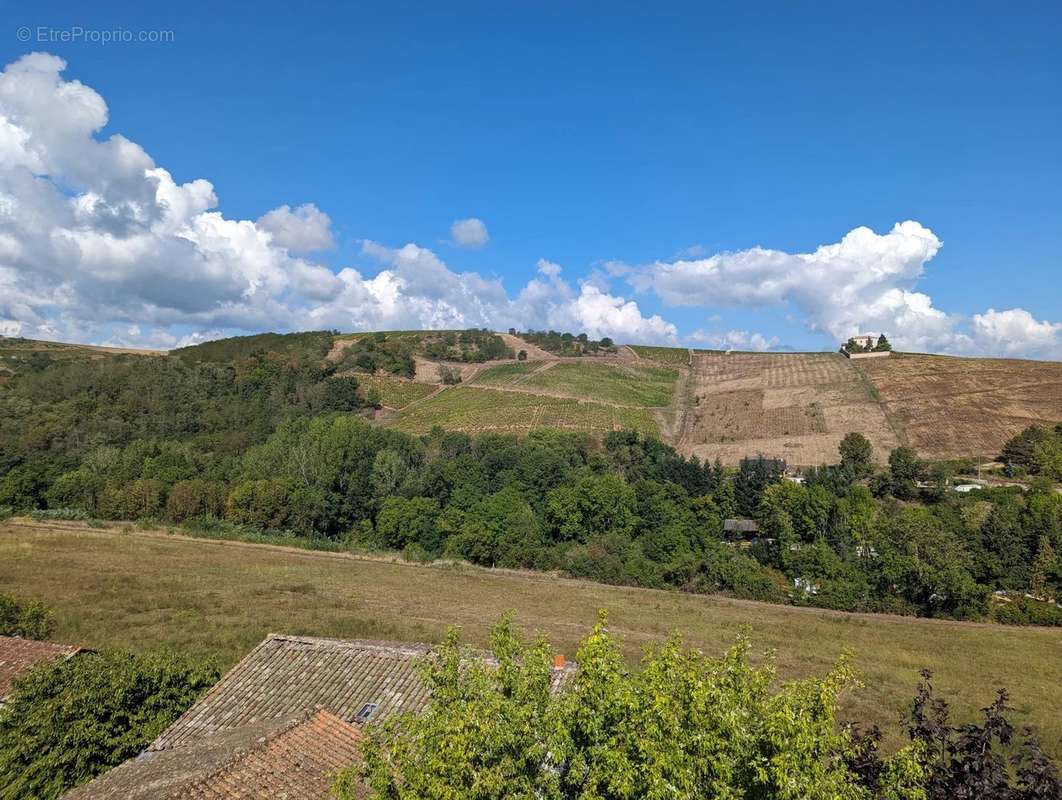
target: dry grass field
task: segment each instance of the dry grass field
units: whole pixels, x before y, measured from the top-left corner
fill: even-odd
[[[789,464],[805,466],[836,462],[838,444],[845,434],[855,430],[867,436],[875,447],[875,455],[880,461],[901,442],[863,375],[839,354],[803,354],[695,353],[690,373],[685,416],[678,431],[676,445],[680,450],[711,460],[719,457],[725,464],[735,464],[744,456],[761,454],[786,459]]]
[[[910,444],[923,456],[929,458],[996,457],[1007,440],[1028,425],[1062,422],[1062,363],[1033,361],[895,354],[887,359],[869,359],[858,364],[873,383],[892,416],[902,427]]]
[[[400,430],[417,434],[427,433],[435,426],[471,433],[494,432],[524,435],[537,428],[547,427],[601,434],[613,429],[632,429],[656,435],[659,431],[658,425],[648,410],[526,392],[508,391],[468,386],[455,386],[444,390],[402,411],[389,423]]]
[[[895,737],[899,717],[912,696],[921,666],[934,670],[936,684],[965,719],[990,702],[998,686],[1010,689],[1018,722],[1035,724],[1052,754],[1062,756],[1062,630],[1008,627],[800,609],[667,591],[620,588],[555,577],[461,566],[419,565],[245,543],[188,539],[161,532],[94,529],[75,524],[0,524],[0,591],[45,600],[56,612],[58,627],[54,639],[89,647],[145,649],[171,647],[230,666],[269,632],[438,642],[449,625],[461,625],[469,642],[483,646],[489,625],[509,608],[524,629],[546,633],[557,649],[570,655],[601,607],[609,609],[611,628],[623,637],[625,653],[634,661],[645,645],[662,640],[672,629],[682,632],[688,643],[717,654],[743,632],[749,632],[757,652],[774,648],[781,676],[794,677],[825,671],[845,648],[853,648],[866,687],[844,698],[846,714],[880,724]]]

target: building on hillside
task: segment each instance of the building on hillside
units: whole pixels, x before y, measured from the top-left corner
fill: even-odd
[[[734,536],[755,535],[760,531],[758,525],[753,519],[729,518],[724,520],[723,527],[724,533],[729,536]]]
[[[69,800],[194,800],[201,798],[239,798],[243,800],[272,800],[281,796],[311,800],[331,798],[329,774],[357,760],[357,742],[363,726],[377,723],[398,712],[419,712],[429,703],[429,692],[416,671],[417,662],[433,653],[430,645],[270,635],[227,673],[196,704],[164,731],[143,753],[64,796]],[[554,689],[559,689],[577,667],[559,657],[554,672]],[[234,775],[255,775],[258,783],[243,783],[238,792],[230,787]],[[332,745],[317,745],[319,739],[327,739]],[[285,793],[289,784],[299,790]]]
[[[0,707],[2,707],[16,679],[37,665],[62,658],[67,658],[81,652],[80,648],[46,641],[40,641],[15,637],[0,636]]]
[[[850,337],[849,341],[853,342],[867,351],[877,345],[878,336],[874,334],[859,334],[854,336]]]
[[[739,469],[743,471],[757,468],[761,468],[769,472],[781,475],[785,474],[787,469],[787,463],[785,459],[758,455],[754,457],[746,456],[739,461]]]
[[[840,352],[850,359],[855,359],[875,357],[886,357],[890,355],[891,345],[884,334],[879,335],[871,334],[858,334],[847,339],[845,343],[841,345]]]

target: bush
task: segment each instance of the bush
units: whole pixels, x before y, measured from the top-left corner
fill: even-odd
[[[38,601],[25,602],[8,595],[0,594],[0,635],[42,640],[47,639],[54,630],[54,620],[51,613],[45,605]]]
[[[38,667],[17,680],[0,716],[0,800],[50,800],[139,753],[220,677],[216,669],[170,654],[142,656],[124,653],[84,653]]]
[[[91,516],[88,511],[82,508],[61,507],[59,508],[41,509],[33,510],[30,514],[31,518],[37,521],[59,520],[66,521],[82,521],[89,520]]]
[[[993,610],[993,616],[999,623],[1017,625],[1030,625],[1062,627],[1062,609],[1055,605],[1030,598],[1022,597],[1009,603],[997,605]]]
[[[380,796],[397,800],[439,800],[462,797],[490,800],[506,798],[670,798],[680,800],[711,797],[796,799],[869,798],[859,773],[849,765],[850,739],[836,724],[837,696],[854,681],[845,658],[830,674],[777,686],[772,665],[752,667],[748,642],[741,641],[718,660],[683,647],[677,636],[646,652],[641,671],[630,671],[603,615],[576,655],[579,666],[562,693],[553,693],[552,651],[544,638],[525,645],[506,618],[491,632],[494,665],[466,654],[453,630],[435,657],[420,667],[434,701],[424,713],[394,715],[375,728],[364,748],[364,762],[341,772],[334,790],[344,800],[362,796],[367,784]],[[924,772],[910,747],[881,765],[877,778],[881,797],[914,799]]]

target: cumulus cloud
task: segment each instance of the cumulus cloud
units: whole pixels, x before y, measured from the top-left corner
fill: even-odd
[[[272,234],[274,243],[291,251],[306,253],[329,249],[335,246],[331,230],[331,221],[328,215],[321,211],[312,203],[307,203],[293,210],[287,205],[283,205],[266,213],[256,221],[256,226]]]
[[[477,218],[468,218],[455,221],[451,227],[451,235],[453,242],[462,247],[475,248],[484,246],[489,241],[489,235],[485,223]]]
[[[432,251],[412,243],[395,248],[364,241],[363,252],[381,266],[374,276],[348,266],[337,273],[304,255],[333,245],[330,217],[311,203],[275,208],[254,221],[229,219],[216,209],[219,201],[211,183],[202,179],[180,184],[135,143],[120,135],[97,138],[109,119],[106,103],[93,89],[62,76],[67,64],[53,55],[34,52],[0,72],[0,334],[161,347],[179,346],[233,332],[318,328],[463,327],[558,326],[621,339],[671,339],[676,329],[656,316],[644,317],[636,303],[592,286],[573,286],[560,278],[560,265],[541,260],[537,277],[512,298],[498,280],[451,269]],[[483,245],[489,238],[483,221],[468,218],[453,225],[454,241],[467,246]]]
[[[902,222],[884,235],[859,227],[835,243],[797,254],[761,248],[710,255],[691,248],[675,260],[636,267],[611,261],[581,280],[567,281],[559,264],[543,259],[526,285],[511,295],[497,278],[453,270],[431,250],[412,243],[394,247],[369,241],[362,243],[363,258],[376,264],[371,271],[348,266],[337,272],[315,261],[310,254],[333,246],[330,218],[313,203],[275,208],[254,220],[231,219],[221,212],[214,186],[204,178],[180,183],[136,143],[118,133],[103,138],[100,133],[109,123],[106,101],[90,87],[64,77],[65,61],[50,54],[33,52],[0,71],[0,335],[170,347],[237,332],[323,328],[549,327],[628,341],[675,343],[681,339],[674,325],[611,289],[609,280],[626,280],[637,290],[655,292],[666,304],[703,307],[706,324],[720,306],[777,306],[800,312],[811,328],[841,340],[859,330],[886,331],[897,346],[912,349],[1062,357],[1062,325],[1036,319],[1024,309],[990,310],[967,319],[940,310],[916,285],[942,244],[934,233],[917,222]],[[694,334],[694,340],[721,346],[761,349],[777,346],[777,340],[745,331]],[[490,238],[481,219],[455,221],[452,242],[467,247],[483,246]]]
[[[738,350],[748,350],[764,352],[778,347],[780,341],[777,336],[767,337],[760,333],[741,330],[732,330],[724,332],[707,332],[698,328],[689,338],[691,342],[715,349]]]
[[[1037,322],[1023,309],[974,315],[972,323],[935,307],[930,296],[916,289],[928,263],[941,250],[942,242],[932,231],[915,221],[904,221],[882,235],[862,226],[850,231],[839,242],[823,245],[808,253],[791,253],[759,247],[696,259],[684,258],[625,270],[626,278],[637,290],[651,290],[672,306],[795,307],[811,329],[841,341],[856,333],[885,331],[901,349],[963,353],[987,351],[1034,355],[1058,355],[1058,325]]]
[[[1062,324],[1036,320],[1030,313],[1022,309],[1012,309],[1001,311],[990,309],[982,314],[975,314],[972,319],[974,347],[985,352],[996,354],[1018,356],[1029,354],[1036,354],[1062,356]]]

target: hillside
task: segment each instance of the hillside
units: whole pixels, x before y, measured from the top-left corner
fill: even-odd
[[[265,334],[214,341],[169,352],[187,362],[226,363],[258,353],[274,353],[283,358],[316,359],[360,380],[362,397],[371,393],[383,410],[377,415],[381,424],[411,433],[426,433],[434,426],[474,433],[490,432],[526,434],[537,428],[550,427],[598,434],[622,427],[658,436],[685,454],[733,465],[745,456],[761,454],[785,459],[794,466],[818,465],[835,459],[839,440],[850,431],[864,434],[874,446],[879,464],[896,445],[907,444],[929,459],[995,458],[1005,441],[1029,425],[1062,421],[1062,363],[895,353],[889,358],[853,362],[836,353],[744,353],[633,345],[578,356],[558,355],[516,335],[471,331],[401,331],[370,334]],[[162,351],[113,348],[0,337],[0,384],[19,372],[42,371],[48,364],[167,353]],[[446,385],[444,372],[461,377],[456,385]]]
[[[354,638],[439,641],[450,625],[460,625],[470,643],[484,645],[489,626],[507,609],[517,609],[516,621],[528,630],[544,632],[559,649],[571,654],[602,608],[610,609],[611,628],[623,638],[627,658],[636,659],[644,647],[678,630],[689,643],[715,655],[747,630],[756,653],[774,648],[783,678],[825,672],[845,648],[852,648],[866,688],[844,698],[846,712],[894,734],[923,666],[934,670],[937,684],[963,719],[972,720],[998,687],[1006,687],[1014,700],[1016,721],[1035,725],[1048,752],[1062,756],[1062,718],[1058,714],[1057,687],[1062,680],[1059,631],[824,611],[662,591],[607,586],[552,576],[463,566],[430,566],[262,545],[188,539],[159,531],[94,529],[75,524],[29,524],[0,522],[0,591],[42,598],[55,609],[59,625],[55,639],[85,646],[151,648],[166,646],[231,665],[270,632]]]

